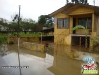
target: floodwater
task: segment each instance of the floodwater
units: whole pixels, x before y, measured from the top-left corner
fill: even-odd
[[[84,62],[79,60],[70,59],[67,55],[65,51],[67,51],[65,50],[69,48],[60,46],[60,48],[58,48],[57,52],[53,52],[52,50],[47,50],[47,52],[45,53],[29,50],[21,47],[19,48],[20,52],[20,59],[21,71],[21,75],[84,75],[81,72],[82,69],[81,66]],[[18,67],[17,69],[15,66],[19,66],[18,57],[18,53],[17,49],[18,51],[17,45],[8,45],[7,47],[8,49],[5,54],[1,54],[3,53],[1,51],[0,60],[0,75],[20,75],[20,71]],[[2,47],[3,46],[0,46],[0,50]],[[99,75],[98,73],[97,75]],[[7,68],[4,68],[5,67]],[[99,70],[99,67],[98,68]]]

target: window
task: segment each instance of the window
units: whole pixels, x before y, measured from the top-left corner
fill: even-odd
[[[78,24],[84,26],[85,28],[87,23],[87,28],[90,29],[91,29],[92,25],[92,18],[78,18]]]
[[[69,26],[69,19],[67,18],[58,18],[57,22],[58,28],[68,28]]]

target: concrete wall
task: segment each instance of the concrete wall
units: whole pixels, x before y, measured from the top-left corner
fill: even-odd
[[[26,49],[33,50],[43,52],[45,52],[45,45],[41,44],[34,43],[28,42],[23,42],[21,45],[21,47],[28,48]]]
[[[20,37],[20,43],[25,42],[39,42],[39,37]],[[9,44],[11,40],[12,41],[15,43],[17,43],[18,39],[18,37],[8,37],[7,40]]]

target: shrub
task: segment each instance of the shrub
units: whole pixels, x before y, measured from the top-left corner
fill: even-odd
[[[93,46],[92,45],[92,50],[90,51],[97,53],[95,52],[99,53],[99,37],[97,36],[95,37],[91,37],[91,42]]]

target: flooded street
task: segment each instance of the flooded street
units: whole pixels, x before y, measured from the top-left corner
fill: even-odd
[[[23,66],[25,66],[21,68],[21,75],[84,75],[82,74],[81,73],[81,68],[82,70],[81,65],[85,62],[78,60],[70,59],[64,51],[60,50],[58,50],[58,52],[53,53],[53,51],[48,51],[45,53],[40,52],[36,51],[30,50],[20,47],[20,65]],[[20,75],[20,73],[19,68],[14,67],[16,66],[19,66],[18,59],[17,48],[18,50],[17,45],[9,45],[8,47],[8,51],[6,53],[8,54],[2,55],[1,53],[0,58],[0,75]],[[4,68],[4,66],[9,66],[6,68]],[[11,67],[12,65],[13,67]],[[98,73],[97,75],[99,75]]]

